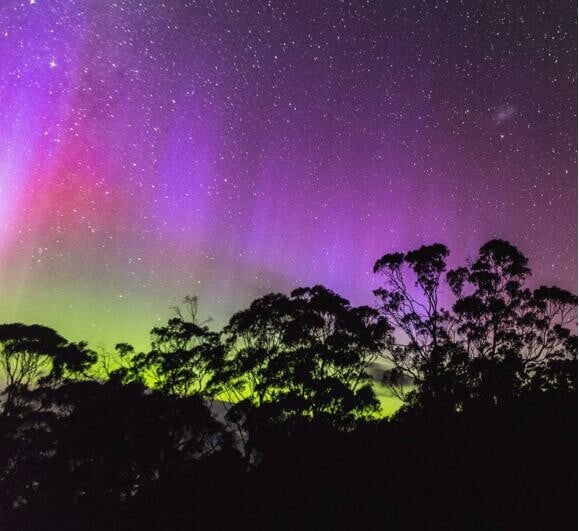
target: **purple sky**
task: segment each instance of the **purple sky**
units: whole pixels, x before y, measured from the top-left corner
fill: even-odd
[[[0,321],[35,321],[53,326],[73,339],[87,338],[94,342],[139,341],[186,294],[200,294],[203,312],[221,322],[259,294],[322,282],[358,303],[371,303],[377,280],[371,273],[372,263],[384,253],[439,241],[451,247],[453,261],[461,261],[492,236],[511,240],[530,257],[537,283],[555,283],[576,291],[577,255],[576,12],[571,2],[409,2],[116,0],[3,0],[0,9]]]

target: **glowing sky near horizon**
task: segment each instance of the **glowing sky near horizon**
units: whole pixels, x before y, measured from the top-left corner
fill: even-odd
[[[167,318],[170,306],[187,294],[199,294],[203,312],[220,322],[261,294],[321,282],[357,303],[372,303],[372,263],[384,253],[439,241],[447,244],[459,262],[492,236],[510,239],[530,257],[537,282],[555,283],[576,291],[577,253],[576,218],[576,31],[574,6],[566,2],[419,2],[104,0],[2,0],[0,10],[0,321],[43,322],[75,340],[86,338],[94,344],[145,340],[150,327]]]

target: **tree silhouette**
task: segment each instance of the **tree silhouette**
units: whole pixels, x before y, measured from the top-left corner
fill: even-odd
[[[184,300],[183,308],[179,307],[174,308],[175,317],[171,318],[165,326],[153,328],[151,332],[151,350],[143,353],[135,353],[131,345],[120,343],[115,346],[122,365],[114,369],[113,377],[126,382],[131,381],[146,383],[163,392],[183,397],[195,394],[208,398],[207,387],[213,374],[222,363],[224,352],[218,333],[210,331],[206,323],[199,321],[198,301],[196,297],[187,296]]]
[[[456,333],[456,339],[464,353],[461,361],[468,363],[468,368],[453,368],[453,372],[465,375],[472,399],[488,401],[495,404],[512,398],[523,391],[540,374],[544,374],[547,367],[553,368],[556,360],[572,360],[576,355],[576,338],[567,327],[576,321],[577,297],[564,289],[542,286],[532,291],[525,285],[531,274],[526,257],[514,246],[504,240],[492,240],[481,247],[477,259],[466,267],[449,272],[448,281],[457,299],[453,307],[453,326]]]
[[[576,338],[567,327],[576,321],[577,296],[559,288],[542,286],[533,291],[525,286],[531,274],[526,257],[513,245],[503,240],[491,240],[481,247],[477,258],[466,266],[448,272],[446,279],[456,299],[450,312],[439,306],[439,292],[448,254],[446,247],[437,244],[406,253],[387,254],[376,263],[374,270],[383,274],[386,286],[374,291],[380,301],[380,311],[406,335],[408,341],[386,352],[386,357],[393,365],[386,382],[396,389],[403,376],[411,377],[415,384],[414,399],[419,397],[423,407],[447,408],[461,410],[473,403],[495,405],[514,399],[531,387],[547,389],[549,382],[557,382],[559,390],[564,383],[572,393],[574,382],[569,370],[576,358]],[[409,285],[404,267],[414,274],[414,286]],[[552,372],[565,367],[566,371],[558,376]]]
[[[103,383],[85,381],[66,383],[56,387],[41,386],[27,394],[29,412],[13,423],[11,432],[3,440],[18,450],[5,457],[9,463],[0,479],[6,497],[20,506],[37,511],[36,518],[55,520],[66,514],[74,520],[76,516],[84,520],[89,515],[100,521],[107,512],[117,512],[163,478],[168,478],[184,467],[192,467],[219,452],[233,452],[232,440],[226,429],[214,419],[202,400],[196,396],[183,398],[148,390],[137,382],[123,385],[113,382]]]
[[[286,328],[285,341],[291,353],[289,368],[286,380],[291,389],[291,394],[301,412],[316,417],[327,416],[333,423],[347,424],[349,419],[377,410],[378,405],[370,385],[371,379],[367,370],[386,346],[391,343],[391,329],[385,320],[380,318],[377,311],[365,306],[353,308],[348,301],[321,285],[311,288],[299,288],[292,292],[293,307],[292,318]]]
[[[86,343],[70,343],[50,328],[39,325],[26,325],[18,323],[0,325],[0,368],[5,385],[3,410],[5,414],[10,413],[16,405],[17,393],[18,389],[27,387],[36,383],[41,379],[57,380],[65,376],[79,375],[86,371],[96,360],[96,353],[88,348]]]
[[[348,301],[322,286],[295,289],[289,297],[279,294],[271,294],[254,301],[248,309],[234,315],[224,331],[229,354],[221,371],[217,372],[214,383],[231,404],[228,418],[246,432],[256,433],[265,425],[282,424],[286,427],[311,419],[345,428],[356,419],[377,411],[378,406],[367,370],[390,339],[390,328],[374,309],[366,307],[353,308]]]
[[[388,373],[388,378],[386,382],[397,396],[406,400],[405,381],[404,376],[410,377],[416,384],[422,385],[424,391],[437,380],[444,357],[452,347],[449,338],[447,324],[449,313],[440,307],[440,288],[441,280],[446,269],[446,259],[449,253],[448,248],[441,244],[435,244],[405,253],[393,253],[385,255],[374,264],[374,272],[380,274],[384,280],[384,286],[374,291],[379,300],[379,311],[398,331],[404,342],[395,345],[385,353],[386,358],[392,363],[393,367]],[[430,395],[435,391],[431,388]]]
[[[151,349],[142,353],[125,343],[116,344],[116,356],[101,352],[101,370],[94,364],[97,356],[85,343],[70,343],[51,329],[38,325],[0,324],[0,366],[6,385],[0,425],[0,528],[29,530],[126,529],[346,529],[390,526],[399,529],[567,529],[576,527],[577,364],[576,295],[555,286],[533,288],[528,260],[514,245],[502,240],[490,240],[466,266],[447,271],[448,249],[441,243],[383,256],[373,268],[382,278],[377,308],[353,307],[345,298],[322,286],[297,288],[289,295],[270,293],[234,315],[220,333],[200,321],[196,297],[188,297],[167,324],[151,330]],[[390,362],[383,378],[405,401],[393,418],[380,418],[371,375],[380,355]]]

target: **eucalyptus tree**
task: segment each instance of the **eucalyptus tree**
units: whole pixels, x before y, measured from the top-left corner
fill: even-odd
[[[151,332],[151,348],[145,352],[136,352],[131,345],[120,343],[115,346],[120,364],[112,373],[112,377],[125,382],[133,381],[146,384],[157,390],[173,395],[184,397],[194,395],[198,395],[206,399],[212,398],[207,388],[214,373],[222,364],[224,351],[219,334],[209,329],[207,321],[201,321],[199,315],[198,298],[189,296],[184,299],[182,306],[174,308],[174,316],[163,326],[153,328]]]
[[[571,330],[576,322],[577,296],[561,288],[541,286],[533,290],[529,287],[531,276],[528,260],[514,245],[497,238],[486,243],[479,249],[478,255],[464,266],[447,272],[448,249],[440,244],[422,247],[414,252],[387,254],[375,263],[374,271],[383,275],[384,286],[375,291],[381,314],[395,326],[398,343],[384,354],[394,368],[388,372],[387,383],[405,399],[401,383],[409,378],[414,382],[413,398],[419,398],[423,406],[461,410],[471,405],[484,403],[495,405],[514,399],[530,390],[577,389],[572,367],[576,365],[577,338]],[[450,292],[444,295],[450,311],[441,306],[444,273]]]
[[[450,253],[447,247],[437,243],[404,253],[399,252],[386,254],[376,261],[373,270],[382,277],[383,285],[373,292],[378,299],[378,311],[395,329],[396,344],[384,351],[384,356],[393,367],[387,372],[387,383],[396,396],[404,400],[407,396],[409,380],[415,384],[430,388],[429,393],[435,393],[434,386],[439,384],[439,376],[446,357],[453,349],[448,327],[449,313],[441,305],[441,287],[446,269],[446,259]]]
[[[390,339],[390,328],[376,311],[368,307],[352,307],[348,301],[323,286],[295,289],[289,297],[282,294],[269,294],[254,301],[249,308],[234,315],[224,331],[228,350],[228,354],[222,371],[218,373],[215,381],[232,404],[229,417],[251,429],[251,424],[276,423],[289,424],[313,419],[325,421],[337,427],[347,427],[355,420],[377,411],[379,406],[374,394],[368,369]]]
[[[541,286],[535,289],[530,289],[531,272],[527,259],[515,246],[503,240],[491,240],[480,248],[478,256],[466,266],[449,272],[448,281],[456,298],[453,308],[453,322],[456,338],[465,354],[464,359],[468,364],[467,370],[462,371],[467,379],[470,392],[479,400],[486,400],[495,403],[514,398],[532,386],[536,387],[541,379],[541,387],[546,390],[550,381],[556,381],[559,389],[562,383],[556,369],[561,369],[576,360],[576,336],[571,332],[576,321],[577,297],[568,291],[557,287]],[[567,387],[573,387],[573,380],[567,380]]]
[[[13,323],[0,325],[0,373],[4,388],[3,412],[8,413],[16,406],[18,391],[36,385],[42,381],[47,382],[56,382],[64,378],[81,376],[96,362],[96,353],[88,348],[86,342],[74,343],[68,341],[52,329],[41,325],[27,325],[20,323]]]

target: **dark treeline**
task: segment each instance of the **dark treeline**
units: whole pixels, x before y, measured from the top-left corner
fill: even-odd
[[[380,281],[375,307],[357,307],[321,285],[262,297],[234,316],[220,333],[199,318],[196,298],[188,297],[165,326],[152,329],[150,350],[141,353],[121,342],[113,353],[96,353],[85,343],[71,343],[44,325],[0,324],[0,376],[3,386],[0,420],[0,528],[13,530],[170,529],[240,529],[273,530],[392,529],[449,530],[576,529],[577,375],[576,296],[558,287],[528,288],[531,273],[525,257],[510,243],[493,239],[463,267],[447,272],[448,249],[440,243],[405,253],[386,254],[373,267]],[[383,384],[404,402],[393,418],[381,418],[374,387]],[[378,361],[386,362],[381,383],[372,380]]]

